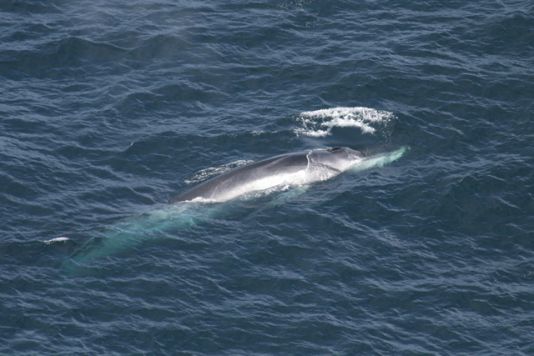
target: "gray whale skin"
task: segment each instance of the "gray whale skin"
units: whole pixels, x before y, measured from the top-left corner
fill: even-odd
[[[318,181],[329,179],[361,162],[364,158],[362,153],[347,147],[335,147],[333,148],[323,148],[300,152],[284,154],[265,159],[251,164],[236,168],[199,184],[175,197],[171,202],[194,201],[200,201],[221,202],[233,199],[248,193],[266,190],[281,186],[293,186],[309,184]]]

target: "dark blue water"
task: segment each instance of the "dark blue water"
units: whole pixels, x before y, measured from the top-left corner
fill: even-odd
[[[0,0],[0,354],[214,353],[219,354],[533,354],[534,341],[534,9],[531,1],[219,1],[63,1]],[[231,167],[283,153],[328,146],[348,146],[359,150],[411,148],[402,158],[388,165],[342,175],[293,194],[288,190],[230,202],[183,214],[158,215],[157,223],[169,227],[143,232],[146,215],[169,210],[168,199],[198,182]],[[80,249],[107,243],[122,247],[79,268],[66,268]],[[110,239],[110,230],[131,223],[143,239],[130,244]]]

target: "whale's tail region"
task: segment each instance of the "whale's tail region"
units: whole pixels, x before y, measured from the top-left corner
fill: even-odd
[[[179,204],[169,205],[117,223],[108,228],[97,236],[90,239],[83,245],[66,261],[62,265],[63,270],[67,272],[74,272],[86,267],[90,267],[92,262],[101,258],[107,257],[136,246],[146,240],[159,238],[172,235],[173,232],[184,231],[193,226],[210,214],[213,210],[215,206],[200,206],[205,204],[187,202]]]

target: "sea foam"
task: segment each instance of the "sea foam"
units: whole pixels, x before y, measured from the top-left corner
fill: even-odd
[[[337,107],[335,108],[323,109],[319,110],[302,112],[298,117],[297,120],[301,126],[295,129],[295,134],[316,137],[322,137],[330,135],[333,127],[352,127],[359,128],[363,134],[374,134],[379,126],[387,125],[394,117],[393,113],[387,111],[364,107]]]
[[[48,245],[49,245],[57,243],[65,242],[71,240],[67,237],[61,236],[62,237],[58,237],[47,240],[45,240],[42,242]]]

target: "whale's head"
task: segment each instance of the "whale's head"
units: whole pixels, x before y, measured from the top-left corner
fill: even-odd
[[[308,155],[309,164],[324,166],[336,171],[342,172],[350,168],[363,159],[362,153],[347,147],[334,147],[332,148],[312,150]]]

